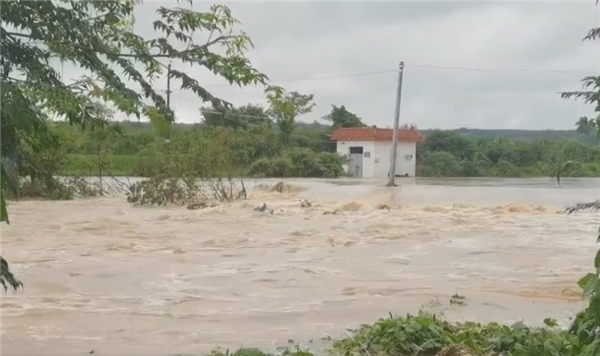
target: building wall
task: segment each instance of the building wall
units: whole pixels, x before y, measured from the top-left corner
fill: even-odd
[[[349,159],[349,147],[363,147],[363,178],[373,178],[374,174],[375,141],[337,141],[337,153],[345,156]],[[348,167],[344,164],[344,171],[347,172]],[[368,153],[369,157],[365,157],[365,153]]]
[[[370,152],[370,157],[363,156],[363,178],[387,178],[389,173],[392,156],[392,141],[337,141],[337,150],[338,154],[349,156],[349,147],[363,147],[364,152]],[[414,177],[416,173],[416,143],[412,142],[402,142],[400,141],[397,148],[396,175],[403,175],[408,174],[409,177]],[[347,171],[347,165],[345,165],[343,170]]]
[[[397,148],[396,171],[396,175],[403,175],[407,174],[411,177],[414,177],[416,173],[416,143],[412,142],[405,142],[399,141]],[[392,152],[393,142],[384,142],[378,141],[376,144],[376,152],[379,157],[379,163],[376,167],[375,174],[375,178],[387,178],[390,169],[392,157]]]

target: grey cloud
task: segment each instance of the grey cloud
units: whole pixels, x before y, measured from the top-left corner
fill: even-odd
[[[314,42],[319,36],[329,34],[339,34],[373,25],[379,26],[401,22],[409,23],[444,15],[467,8],[481,7],[481,4],[462,2],[436,3],[418,2],[381,2],[377,3],[361,2],[306,2],[284,3],[263,2],[265,3],[233,3],[229,4],[244,25],[253,28],[252,33],[262,45],[267,45],[272,41],[277,42],[281,39],[288,39],[292,37],[295,42],[301,41]]]
[[[548,128],[572,128],[576,118],[591,112],[592,108],[561,100],[557,92],[569,88],[579,88],[579,80],[591,70],[600,71],[600,54],[598,44],[581,44],[581,38],[600,21],[599,10],[590,2],[551,3],[541,1],[522,3],[498,2],[446,2],[328,3],[311,2],[295,3],[234,3],[228,4],[243,24],[241,28],[252,37],[257,49],[248,54],[253,63],[276,83],[288,89],[315,94],[316,110],[302,119],[311,121],[319,118],[330,110],[331,104],[345,105],[370,123],[383,126],[392,124],[397,73],[318,80],[310,78],[393,70],[402,59],[406,64],[401,121],[415,123],[422,127],[462,127],[543,129]],[[205,83],[208,89],[237,105],[249,103],[264,103],[262,88],[233,88],[201,69],[177,67],[186,71]],[[181,121],[198,121],[199,100],[192,94],[175,90],[172,101]],[[578,73],[496,73],[413,67],[409,65],[504,69],[515,68],[542,70],[570,70]],[[136,28],[142,35],[151,36],[151,23],[157,6],[175,6],[171,3],[144,3],[136,13],[137,21]],[[205,9],[211,4],[195,3],[195,9]],[[156,86],[163,89],[166,82],[158,80]]]

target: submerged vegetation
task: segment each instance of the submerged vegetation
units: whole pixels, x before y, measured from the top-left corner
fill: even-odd
[[[253,46],[249,37],[235,29],[237,22],[226,6],[214,5],[207,12],[159,7],[154,25],[156,38],[143,38],[133,32],[133,12],[137,1],[11,1],[2,3],[1,73],[1,221],[9,223],[7,198],[34,197],[57,199],[106,194],[114,185],[104,184],[102,179],[93,184],[82,178],[57,179],[59,174],[105,176],[122,174],[144,176],[148,179],[124,187],[129,203],[145,205],[177,204],[195,208],[210,200],[228,202],[248,198],[243,176],[296,177],[339,177],[345,159],[338,156],[327,138],[333,129],[342,126],[364,126],[363,121],[343,106],[334,108],[324,119],[331,125],[298,125],[295,118],[313,110],[312,95],[291,92],[269,85],[267,76],[252,67],[244,52]],[[560,329],[554,319],[545,319],[546,328],[531,328],[522,324],[511,325],[465,323],[454,324],[422,311],[415,315],[385,317],[371,325],[362,326],[345,337],[332,343],[329,352],[333,356],[424,356],[429,355],[600,356],[600,250],[588,273],[578,282],[589,305],[575,317],[570,329]],[[431,132],[419,149],[419,174],[427,176],[466,176],[599,175],[600,167],[596,149],[572,141],[540,140],[531,142],[502,139],[482,139],[449,132]],[[180,71],[171,70],[168,75],[184,89],[194,93],[211,106],[200,110],[205,122],[179,130],[174,123],[176,118],[162,94],[154,88],[150,80],[165,74],[165,59],[203,67],[237,85],[264,85],[268,108],[249,106],[237,108],[210,93],[195,79]],[[50,58],[59,58],[85,68],[89,74],[70,84],[64,83],[50,63]],[[600,77],[587,77],[584,81],[586,91],[562,94],[565,98],[578,97],[595,106],[596,114],[600,116]],[[123,123],[112,123],[108,103],[118,111],[150,119],[152,130],[126,129]],[[24,286],[12,273],[6,260],[0,257],[0,280],[5,289]],[[599,117],[579,120],[580,131],[600,130]],[[207,33],[208,41],[200,46],[190,40],[193,31]],[[293,356],[311,356],[311,352],[298,348],[287,348],[282,354]],[[233,354],[239,356],[265,356],[263,351],[243,348]],[[599,205],[585,204],[568,209],[569,213]],[[597,39],[600,29],[589,32],[588,40]],[[229,356],[229,352],[213,351],[214,356]],[[55,118],[64,119],[64,123],[53,122]]]

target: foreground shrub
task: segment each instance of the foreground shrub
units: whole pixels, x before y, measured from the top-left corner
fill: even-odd
[[[511,327],[494,323],[485,325],[474,323],[452,324],[431,314],[421,312],[417,316],[395,317],[381,319],[373,325],[364,325],[349,336],[333,343],[331,351],[333,355],[346,356],[378,355],[385,356],[411,356],[448,354],[443,351],[460,345],[461,355],[551,356],[583,355],[581,346],[575,336],[563,330],[542,328],[530,328],[519,323]]]
[[[279,178],[292,177],[292,173],[294,170],[294,166],[292,162],[288,159],[283,157],[278,157],[274,158],[264,158],[257,161],[252,164],[248,173],[252,176],[259,177],[274,177]]]
[[[49,147],[47,150],[39,151],[34,150],[30,145],[25,144],[21,146],[21,150],[11,158],[9,168],[6,173],[8,179],[15,188],[7,192],[7,197],[11,199],[27,198],[57,200],[69,200],[76,196],[97,196],[103,191],[93,184],[80,177],[75,176],[64,179],[57,178],[56,176],[69,160],[59,147]]]
[[[271,353],[255,348],[242,348],[232,353],[227,350],[223,351],[219,350],[215,350],[210,353],[210,356],[276,356],[275,354]],[[286,348],[281,352],[276,355],[280,356],[314,356],[314,354],[309,351],[300,349],[298,346],[294,348]]]
[[[223,179],[219,178],[215,179],[199,180],[195,178],[175,178],[153,177],[130,185],[127,194],[127,202],[138,205],[156,205],[163,206],[168,204],[172,204],[180,206],[201,202],[208,201],[230,202],[247,198],[247,193],[243,179]]]
[[[578,282],[579,287],[582,289],[585,297],[589,298],[589,302],[586,308],[577,315],[570,329],[571,333],[576,335],[580,343],[585,346],[585,355],[600,355],[600,249],[597,249],[594,259],[592,271],[581,278]],[[569,214],[586,210],[600,211],[600,199],[594,202],[577,204],[567,208],[563,211]],[[600,244],[600,229],[596,238],[596,243]]]
[[[131,185],[127,194],[128,202],[140,205],[164,205],[168,204],[183,205],[196,203],[209,200],[223,202],[229,202],[246,198],[247,194],[243,179],[239,178],[234,178],[240,171],[236,163],[236,158],[233,152],[228,148],[231,142],[229,131],[216,129],[206,129],[206,130],[187,132],[175,136],[170,140],[158,140],[148,147],[141,156],[146,174],[149,178]]]
[[[68,177],[64,179],[43,177],[44,179],[18,178],[18,195],[9,195],[9,199],[18,199],[22,198],[56,200],[70,200],[76,197],[95,197],[106,193],[99,182],[95,182],[89,181],[83,177]]]

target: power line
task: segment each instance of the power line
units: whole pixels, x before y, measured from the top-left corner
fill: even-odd
[[[561,70],[541,70],[521,68],[499,68],[495,69],[491,68],[476,68],[472,67],[450,66],[423,65],[417,64],[406,64],[406,67],[429,69],[446,70],[451,70],[466,71],[475,72],[498,73],[526,73],[549,74],[589,74],[591,70],[589,71]]]
[[[405,64],[406,68],[425,69],[437,70],[460,71],[476,72],[485,73],[520,73],[543,74],[576,74],[585,75],[595,70],[590,70],[586,71],[582,70],[542,70],[522,68],[480,68],[472,67],[450,66],[415,64]],[[271,82],[276,83],[311,81],[329,80],[342,79],[356,77],[363,77],[381,75],[385,74],[398,73],[398,69],[392,69],[388,70],[374,71],[369,72],[353,73],[344,74],[329,76],[317,77],[278,79],[270,79]],[[227,87],[232,85],[226,83],[217,83],[213,84],[206,84],[206,87]],[[185,91],[182,89],[177,89],[177,91]]]
[[[330,76],[314,77],[299,78],[277,79],[269,79],[270,82],[277,83],[299,82],[308,81],[318,81],[329,80],[342,79],[356,77],[363,77],[380,75],[385,74],[397,73],[399,71],[396,69],[392,70],[386,70],[367,72],[354,73],[337,75]],[[213,84],[209,84],[203,85],[206,87],[231,87],[232,85],[228,83],[215,83]],[[184,89],[177,89],[174,91],[187,91]]]
[[[358,73],[350,74],[346,74],[330,76],[316,77],[304,78],[294,79],[290,79],[272,80],[278,82],[288,82],[305,81],[322,80],[341,79],[353,77],[371,76],[385,74],[394,73],[398,72],[397,68],[392,70],[387,70],[367,72]]]

